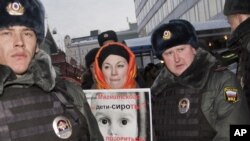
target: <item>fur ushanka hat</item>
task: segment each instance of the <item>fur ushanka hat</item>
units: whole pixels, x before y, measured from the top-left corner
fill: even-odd
[[[100,48],[94,48],[92,49],[86,54],[85,59],[86,67],[89,68],[90,68],[90,65],[95,61],[95,57],[99,49]]]
[[[223,11],[226,16],[234,14],[250,14],[250,1],[248,0],[225,0],[224,11]]]
[[[44,31],[45,33],[44,20],[45,16],[44,12],[44,8],[42,4],[39,0],[0,0],[0,28],[12,26],[16,25],[25,26],[30,28],[33,29],[36,34],[37,38],[37,42],[40,43],[44,38]]]
[[[186,44],[190,44],[193,48],[198,48],[198,40],[195,29],[194,28],[191,23],[185,20],[177,19],[169,21],[170,22],[166,24],[163,24],[157,28],[156,29],[152,34],[151,39],[152,46],[156,56],[157,56],[158,59],[162,60],[162,54],[165,50],[175,46]]]
[[[98,42],[100,46],[100,47],[104,45],[104,42],[111,40],[115,42],[119,41],[118,40],[116,32],[112,30],[107,30],[109,31],[102,32],[102,33],[98,35]]]

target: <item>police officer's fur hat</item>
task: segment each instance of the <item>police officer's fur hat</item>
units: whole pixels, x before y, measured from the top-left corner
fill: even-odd
[[[34,30],[36,34],[38,43],[42,43],[41,42],[44,38],[45,27],[44,26],[44,8],[42,4],[39,0],[0,0],[0,28],[5,27],[7,27],[17,25],[25,26],[30,28]]]
[[[227,0],[225,1],[224,10],[224,15],[229,16],[227,15],[238,14],[250,14],[250,1],[248,0]]]
[[[104,42],[109,41],[107,40],[112,40],[116,42],[118,41],[117,35],[116,32],[115,32],[112,30],[107,30],[109,31],[102,32],[102,33],[98,35],[98,42],[100,46],[103,46]]]
[[[160,25],[159,27],[155,29],[156,30],[152,33],[151,40],[152,46],[156,55],[158,59],[162,60],[162,54],[165,50],[170,48],[176,46],[184,44],[190,44],[192,47],[197,48],[198,46],[198,41],[195,29],[194,28],[191,23],[187,22],[189,21],[178,19],[174,19],[176,20],[171,20],[169,23]]]

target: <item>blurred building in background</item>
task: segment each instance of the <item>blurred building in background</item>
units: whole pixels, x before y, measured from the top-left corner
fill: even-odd
[[[149,63],[159,63],[160,61],[154,55],[151,45],[150,40],[151,34],[154,30],[157,27],[161,24],[166,23],[172,19],[185,19],[191,22],[194,26],[197,32],[197,34],[200,40],[204,45],[205,48],[213,53],[220,53],[226,51],[226,42],[229,37],[231,32],[229,24],[227,22],[226,18],[222,13],[225,0],[134,0],[135,6],[135,11],[137,23],[132,23],[128,22],[129,29],[122,31],[116,31],[119,41],[124,43],[131,48],[131,50],[135,53],[137,62],[138,68],[143,68]],[[59,34],[54,30],[46,36],[49,40],[46,41],[46,45],[50,45],[55,46],[53,42],[57,42],[58,50],[65,52],[65,61],[73,66],[78,68],[84,71],[85,61],[85,55],[93,48],[98,48],[99,46],[97,39],[98,34],[104,31],[92,29],[88,29],[91,31],[89,36],[73,38],[68,35],[64,37],[57,38]],[[47,47],[47,51],[52,53],[57,52],[55,49]],[[233,56],[231,53],[224,56]],[[111,25],[109,30],[113,30]],[[51,40],[52,37],[55,40]]]
[[[230,35],[230,27],[227,22],[226,18],[223,14],[223,9],[225,0],[134,0],[135,4],[135,8],[136,16],[138,27],[138,33],[140,38],[136,39],[126,40],[126,42],[129,42],[131,47],[135,47],[141,50],[146,50],[140,55],[136,55],[140,58],[137,58],[138,61],[141,60],[145,62],[137,62],[141,67],[150,62],[160,62],[153,56],[148,56],[153,54],[150,51],[150,41],[144,41],[150,39],[151,34],[154,30],[157,27],[161,24],[166,23],[172,19],[184,19],[190,21],[194,26],[197,32],[198,36],[200,40],[205,46],[209,48],[205,48],[213,52],[224,52],[226,45],[226,41]],[[142,45],[137,46],[140,41]]]
[[[68,61],[71,59],[69,58],[73,58],[77,61],[77,65],[84,69],[85,63],[85,59],[84,59],[86,55],[91,49],[95,48],[99,48],[99,46],[97,38],[100,33],[105,31],[95,30],[91,30],[89,36],[80,37],[76,38],[71,38],[70,36],[66,36],[64,39],[65,48],[65,52],[67,56],[66,59]],[[122,43],[125,39],[129,39],[138,38],[137,27],[137,23],[129,23],[128,21],[129,27],[129,29],[122,31],[115,31],[118,37],[118,41]],[[109,30],[113,30],[111,25]]]
[[[54,30],[51,32],[49,28],[47,28],[45,38],[40,47],[42,49],[48,53],[51,57],[53,67],[54,66],[55,66],[57,73],[58,76],[63,78],[73,80],[78,83],[80,84],[80,81],[83,70],[80,66],[77,65],[77,61],[74,58],[70,57],[69,61],[65,60],[67,59],[65,52],[65,48],[64,43],[60,42],[59,41],[61,37],[57,37],[58,35],[58,33]]]
[[[201,23],[205,25],[212,21],[216,21],[216,24],[223,24],[225,29],[226,28],[230,27],[228,26],[230,25],[226,24],[226,20],[222,13],[225,0],[135,0],[135,9],[138,26],[138,32],[140,36],[145,36],[150,35],[155,28],[156,27],[161,24],[167,22],[172,19],[185,19],[189,21],[194,24],[199,24],[197,25],[198,27]],[[213,29],[213,27],[212,27],[208,27],[206,28]]]

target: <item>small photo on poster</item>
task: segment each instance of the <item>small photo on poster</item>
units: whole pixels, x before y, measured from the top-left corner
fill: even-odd
[[[85,90],[83,91],[86,96],[92,112],[96,119],[100,130],[103,136],[105,141],[152,141],[152,129],[151,100],[150,89],[106,89],[104,90],[96,89],[94,90]]]

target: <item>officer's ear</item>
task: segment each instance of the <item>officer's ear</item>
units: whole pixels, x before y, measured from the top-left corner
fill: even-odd
[[[241,24],[243,22],[250,17],[248,14],[236,14],[236,15],[240,22]]]
[[[36,49],[35,53],[38,53],[39,49],[40,51],[39,45],[36,45]]]
[[[197,51],[196,49],[192,47],[193,48],[191,48],[194,55],[196,55]]]

